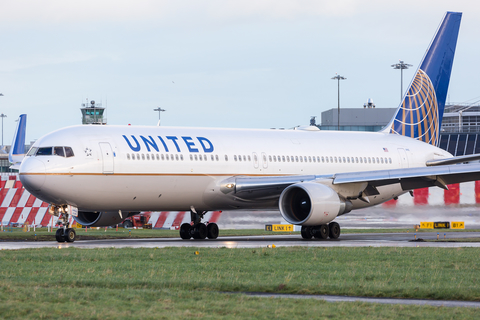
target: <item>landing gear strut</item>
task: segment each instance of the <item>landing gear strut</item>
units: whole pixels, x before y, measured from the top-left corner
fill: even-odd
[[[202,223],[201,221],[204,217],[207,211],[198,212],[192,207],[190,211],[191,217],[191,223],[185,223],[181,225],[180,230],[180,237],[185,240],[192,238],[197,239],[204,239],[208,237],[210,239],[216,239],[219,234],[219,229],[217,223]]]
[[[339,224],[335,222],[330,222],[332,223],[322,225],[314,226],[302,226],[301,231],[302,238],[307,240],[313,237],[320,239],[327,239],[328,237],[331,239],[336,239],[340,236],[341,230]]]
[[[49,209],[49,213],[59,217],[57,223],[61,226],[57,230],[55,236],[57,242],[74,242],[76,239],[76,233],[74,229],[69,227],[69,217],[68,206],[65,205],[61,206],[56,206],[50,205]]]

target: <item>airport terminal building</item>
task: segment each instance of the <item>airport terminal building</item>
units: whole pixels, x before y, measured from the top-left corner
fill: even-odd
[[[440,136],[440,142],[439,147],[449,152],[455,156],[459,156],[480,153],[480,141],[479,137],[480,131],[480,105],[450,104],[445,107]],[[338,116],[338,109],[332,109],[322,112],[321,117],[321,124],[317,126],[322,130],[360,131],[368,131],[375,132],[380,130],[386,126],[393,116],[397,108],[382,108],[367,107],[363,108],[346,108],[340,109],[340,122]]]

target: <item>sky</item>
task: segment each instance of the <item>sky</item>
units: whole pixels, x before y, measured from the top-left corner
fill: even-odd
[[[337,107],[337,81],[331,80],[337,73],[348,78],[340,83],[340,107],[361,108],[370,97],[379,108],[397,107],[400,100],[400,71],[390,67],[401,60],[414,66],[404,72],[404,91],[410,82],[445,12],[460,11],[463,15],[447,102],[470,103],[480,100],[480,65],[475,64],[480,52],[478,33],[480,29],[480,7],[475,0],[400,1],[358,0],[241,0],[101,0],[0,0],[0,94],[0,113],[8,115],[4,120],[4,144],[11,143],[18,115],[27,113],[27,143],[56,129],[81,123],[81,104],[93,99],[106,107],[108,125],[156,125],[158,120],[157,106],[165,109],[161,116],[163,126],[251,128],[288,128],[309,123],[310,116],[316,116],[319,124],[321,112]]]

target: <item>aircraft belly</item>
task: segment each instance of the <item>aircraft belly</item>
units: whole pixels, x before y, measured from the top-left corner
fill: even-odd
[[[46,201],[58,204],[72,204],[81,210],[102,211],[145,211],[188,210],[192,206],[201,210],[206,207],[203,198],[203,192],[214,178],[207,176],[197,176],[193,178],[191,176],[161,175],[145,176],[140,179],[136,176],[124,175],[53,175],[48,176],[41,192],[41,198]]]

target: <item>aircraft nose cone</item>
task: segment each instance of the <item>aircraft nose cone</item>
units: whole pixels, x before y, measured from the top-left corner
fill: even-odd
[[[23,185],[30,193],[34,193],[36,191],[40,191],[44,184],[46,179],[45,174],[46,171],[45,164],[41,161],[34,157],[27,157],[22,163],[20,167],[20,179]]]

